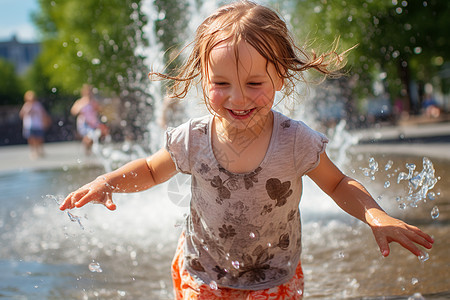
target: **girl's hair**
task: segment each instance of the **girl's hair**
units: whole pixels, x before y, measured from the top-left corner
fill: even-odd
[[[185,98],[191,86],[204,81],[207,71],[210,53],[215,46],[224,41],[236,46],[240,41],[244,40],[256,49],[267,61],[275,66],[278,76],[284,79],[284,91],[286,95],[292,93],[296,80],[306,81],[301,72],[314,68],[325,76],[336,74],[344,65],[343,56],[348,50],[341,54],[335,53],[337,42],[332,50],[318,56],[312,49],[309,53],[296,46],[292,37],[285,23],[276,12],[269,8],[249,1],[239,1],[221,7],[207,18],[203,22],[197,29],[192,51],[183,66],[177,70],[175,75],[164,74],[157,72],[150,72],[148,77],[174,80],[169,96],[175,98]],[[204,95],[206,95],[203,85]]]

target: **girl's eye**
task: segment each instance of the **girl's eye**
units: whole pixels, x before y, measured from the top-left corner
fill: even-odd
[[[223,86],[227,85],[227,82],[214,82],[213,84],[216,86]]]
[[[248,85],[253,86],[259,86],[263,84],[260,82],[249,82]]]

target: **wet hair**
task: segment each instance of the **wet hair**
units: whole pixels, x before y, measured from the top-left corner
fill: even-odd
[[[170,97],[182,99],[186,96],[191,86],[200,82],[204,84],[207,74],[210,54],[213,48],[224,41],[235,48],[236,59],[238,60],[237,44],[241,41],[245,41],[253,47],[267,60],[267,64],[274,64],[277,73],[284,81],[284,95],[290,95],[294,89],[295,84],[298,80],[306,82],[302,72],[312,69],[316,70],[325,77],[337,74],[345,64],[343,57],[348,50],[340,54],[336,53],[336,45],[329,52],[318,55],[312,49],[308,52],[296,46],[286,24],[274,10],[250,1],[239,1],[218,8],[214,13],[204,20],[197,30],[192,46],[192,52],[183,65],[173,75],[156,72],[149,72],[149,78],[156,79],[169,79],[174,81],[169,92]],[[203,91],[205,96],[205,86],[203,85]]]

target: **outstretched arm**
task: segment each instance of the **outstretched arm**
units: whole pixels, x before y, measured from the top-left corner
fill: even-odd
[[[167,180],[171,177],[176,174],[176,167],[169,154],[165,149],[161,149],[153,155],[147,158],[138,159],[128,163],[116,170],[98,177],[93,181],[85,185],[68,195],[60,206],[60,210],[71,209],[77,207],[81,207],[90,202],[98,202],[103,203],[109,210],[115,210],[116,206],[112,200],[112,193],[130,193],[142,191]]]
[[[364,187],[357,181],[345,175],[335,166],[324,152],[320,157],[320,162],[317,168],[306,174],[326,193],[345,211],[351,215],[368,224],[371,228],[377,243],[383,256],[388,256],[390,251],[388,243],[393,242],[397,242],[417,256],[420,256],[422,253],[416,244],[423,246],[428,249],[432,247],[433,239],[427,234],[423,232],[417,227],[409,225],[398,219],[389,216],[376,202]]]

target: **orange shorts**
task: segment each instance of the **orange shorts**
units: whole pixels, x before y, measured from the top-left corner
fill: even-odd
[[[177,249],[172,264],[172,277],[174,288],[175,300],[218,299],[247,300],[251,299],[260,300],[273,299],[282,300],[302,299],[304,284],[304,276],[302,270],[301,263],[298,264],[295,274],[291,280],[284,284],[268,289],[254,291],[252,290],[241,290],[211,286],[206,284],[199,284],[188,272],[184,267],[184,254],[183,252],[185,237],[183,233],[179,240]]]

